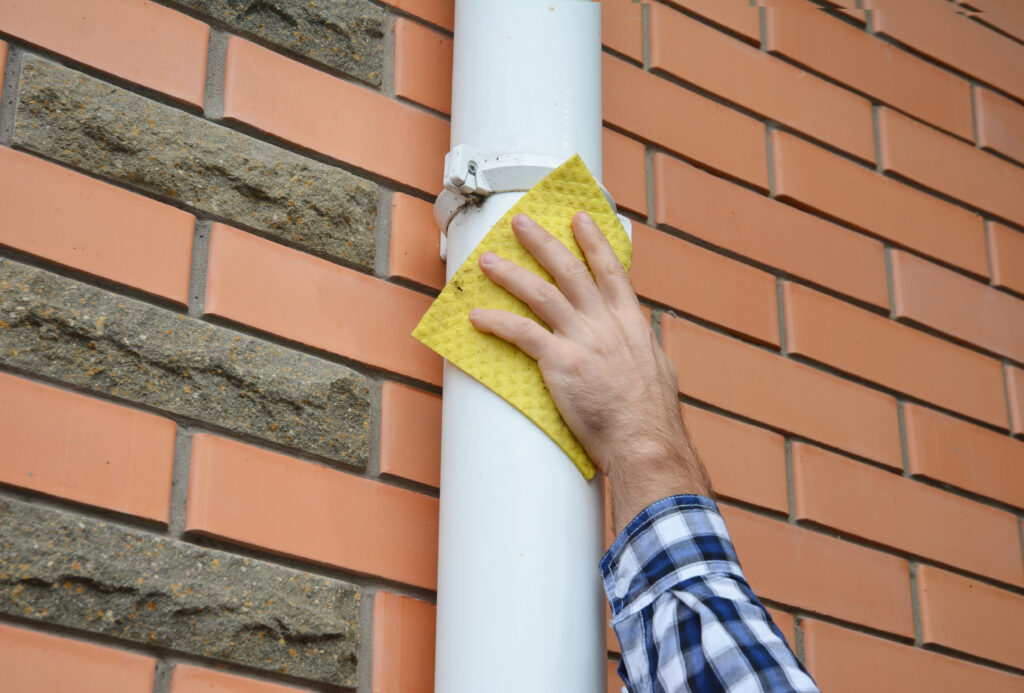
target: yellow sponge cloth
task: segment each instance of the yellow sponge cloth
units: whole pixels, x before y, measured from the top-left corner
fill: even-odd
[[[511,229],[511,220],[516,214],[525,213],[559,239],[580,259],[586,261],[572,232],[572,217],[579,209],[588,212],[605,234],[616,254],[628,270],[632,251],[627,235],[601,190],[579,156],[574,155],[535,186],[498,221],[455,274],[413,331],[413,336],[513,405],[535,423],[561,447],[588,480],[594,476],[595,467],[560,415],[548,391],[536,362],[516,347],[497,337],[479,332],[470,323],[468,315],[473,308],[503,309],[541,322],[525,304],[485,277],[479,267],[478,260],[482,252],[491,251],[528,269],[549,282],[553,279],[518,242]]]

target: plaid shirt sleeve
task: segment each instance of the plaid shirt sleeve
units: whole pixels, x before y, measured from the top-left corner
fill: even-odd
[[[722,516],[712,500],[695,494],[667,497],[645,508],[618,537],[600,562],[605,588],[612,610],[612,623],[623,649],[619,672],[629,693],[658,693],[736,691],[819,691],[789,647],[744,578]]]

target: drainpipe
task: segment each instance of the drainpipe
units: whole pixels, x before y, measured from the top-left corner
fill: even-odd
[[[606,655],[603,595],[598,566],[603,548],[603,505],[601,481],[586,482],[562,451],[528,419],[488,389],[446,362],[444,380],[435,688],[436,693],[496,693],[534,691],[565,693],[594,693],[605,690]],[[451,151],[446,161],[446,190],[435,205],[435,215],[446,234],[447,272],[449,279],[492,226],[529,187],[574,153],[579,153],[596,178],[601,178],[600,4],[584,1],[456,0]]]

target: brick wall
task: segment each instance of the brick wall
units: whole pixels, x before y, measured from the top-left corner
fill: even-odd
[[[361,693],[418,693],[432,688],[441,361],[407,335],[444,280],[431,208],[448,144],[452,1],[0,0],[0,547],[0,670],[11,689],[165,693],[355,689]],[[672,0],[648,5],[605,2],[605,181],[635,225],[634,281],[681,376],[681,404],[714,480],[749,579],[824,690],[1024,691],[1024,30],[1024,10],[1014,0],[834,0],[829,13],[801,0]],[[609,691],[618,654],[609,639]]]

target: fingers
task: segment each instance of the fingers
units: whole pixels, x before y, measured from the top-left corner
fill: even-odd
[[[578,317],[575,309],[557,287],[528,270],[491,252],[486,252],[480,256],[480,266],[487,277],[527,304],[536,315],[554,330],[561,332],[573,329],[577,324]]]
[[[551,354],[557,347],[557,338],[533,320],[501,310],[481,309],[473,309],[469,316],[475,328],[483,332],[494,335],[518,347],[528,355],[538,361]]]
[[[637,304],[637,299],[624,267],[616,255],[607,239],[589,214],[580,210],[573,216],[573,226],[576,238],[596,279],[600,291],[610,300],[618,305]]]
[[[518,240],[556,281],[558,287],[572,305],[579,309],[585,310],[595,307],[602,299],[586,264],[580,260],[560,241],[549,233],[525,214],[517,214],[512,221],[512,226]]]

